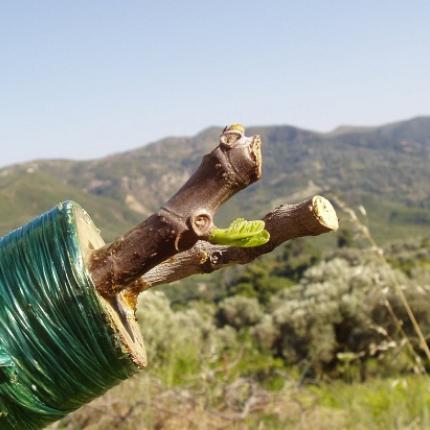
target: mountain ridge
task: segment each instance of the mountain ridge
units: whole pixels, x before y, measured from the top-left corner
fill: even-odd
[[[264,167],[262,180],[228,202],[221,212],[220,220],[243,214],[250,216],[260,216],[279,203],[295,201],[316,193],[336,193],[352,205],[368,206],[371,222],[415,228],[417,219],[419,227],[427,228],[430,194],[430,116],[422,116],[378,126],[336,129],[330,132],[318,132],[288,125],[256,126],[247,128],[247,135],[262,134]],[[109,239],[143,218],[156,208],[185,181],[198,164],[202,156],[216,145],[223,127],[210,126],[193,136],[168,137],[134,149],[91,160],[36,160],[0,168],[0,235],[4,233],[63,200],[73,198],[86,208]]]

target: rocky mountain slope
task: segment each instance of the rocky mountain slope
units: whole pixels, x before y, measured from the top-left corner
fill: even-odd
[[[317,193],[326,195],[335,194],[353,206],[362,205],[368,213],[370,225],[376,235],[382,238],[394,238],[414,234],[424,234],[430,227],[430,117],[420,117],[377,127],[341,127],[329,133],[320,133],[289,126],[249,127],[246,134],[261,134],[263,140],[264,174],[262,180],[227,203],[219,215],[220,223],[238,215],[252,217],[261,215],[280,203],[296,201]],[[39,160],[0,169],[0,234],[4,234],[62,200],[75,199],[93,216],[106,238],[110,239],[124,229],[142,219],[155,209],[184,182],[206,152],[216,145],[222,127],[211,127],[192,137],[171,137],[134,150],[91,161]]]

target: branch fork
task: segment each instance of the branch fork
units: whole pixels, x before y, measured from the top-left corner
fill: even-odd
[[[225,129],[220,138],[219,145],[211,152],[204,156],[201,164],[196,171],[174,196],[169,199],[157,212],[112,243],[94,251],[89,260],[89,270],[98,291],[104,296],[113,296],[129,286],[146,272],[179,252],[188,250],[199,240],[207,240],[213,227],[213,217],[219,206],[239,191],[260,178],[261,174],[261,142],[259,137],[246,137],[236,125]]]
[[[288,240],[302,236],[317,235],[336,230],[338,226],[337,216],[330,202],[321,196],[316,196],[296,205],[282,205],[262,217],[269,236],[264,245],[251,248],[217,245],[208,242],[215,227],[213,221],[214,215],[221,204],[238,192],[259,179],[262,173],[261,140],[259,136],[246,137],[244,128],[239,124],[232,124],[224,129],[217,147],[204,157],[198,169],[180,189],[155,213],[114,242],[94,251],[89,260],[89,269],[97,290],[105,297],[113,297],[123,291],[123,295],[134,305],[140,292],[153,286],[173,282],[198,273],[207,273],[232,264],[245,264],[266,253]]]

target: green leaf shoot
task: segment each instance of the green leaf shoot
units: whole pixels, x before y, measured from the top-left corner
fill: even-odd
[[[265,223],[261,220],[248,221],[243,218],[237,218],[232,222],[228,228],[223,229],[214,227],[209,238],[209,242],[214,244],[227,245],[235,247],[255,247],[263,245],[269,241],[270,237],[269,231],[265,230]]]

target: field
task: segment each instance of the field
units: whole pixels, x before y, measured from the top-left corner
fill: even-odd
[[[400,289],[418,322],[419,328],[426,338],[430,330],[430,305],[429,292],[430,242],[427,238],[420,241],[400,242],[384,248],[384,255],[365,245],[367,241],[356,232],[350,235],[338,233],[338,248],[324,254],[307,240],[292,241],[280,251],[244,268],[232,270],[204,282],[203,277],[165,292],[149,291],[142,294],[137,317],[141,325],[149,355],[150,368],[50,428],[61,429],[202,429],[426,429],[430,426],[430,381],[428,375],[428,357],[420,345],[419,337],[399,294]],[[213,285],[218,285],[217,294],[213,293]]]

